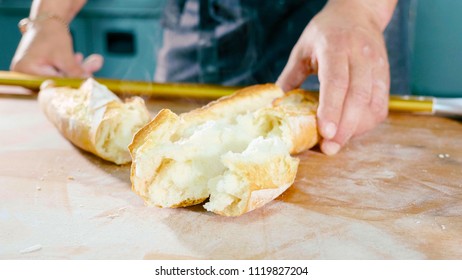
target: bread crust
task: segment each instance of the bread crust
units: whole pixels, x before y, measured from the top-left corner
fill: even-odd
[[[123,125],[124,119],[123,115],[128,111],[133,112],[140,120],[133,123],[140,128],[146,124],[150,118],[149,113],[144,103],[144,100],[138,97],[134,97],[129,99],[124,103],[116,96],[104,87],[98,84],[93,80],[87,80],[79,89],[75,89],[66,87],[55,87],[46,81],[39,94],[38,100],[42,110],[48,118],[57,128],[63,136],[79,148],[92,153],[106,160],[119,164],[124,164],[130,162],[130,156],[128,152],[128,148],[124,151],[115,151],[107,150],[106,143],[101,144],[102,141],[108,141],[100,138],[104,136],[102,131],[111,133],[121,125]]]
[[[208,121],[228,118],[247,113],[255,114],[257,119],[261,119],[268,127],[269,136],[272,128],[266,123],[274,121],[274,126],[283,127],[285,135],[283,140],[288,143],[290,154],[298,153],[314,146],[319,140],[316,123],[316,101],[305,91],[294,91],[285,95],[280,88],[272,84],[254,86],[243,89],[230,96],[224,97],[201,108],[183,114],[177,115],[169,110],[163,110],[147,125],[137,133],[129,147],[132,158],[131,178],[132,184],[132,189],[144,199],[148,205],[171,208],[189,206],[201,203],[209,198],[210,192],[202,197],[185,197],[177,201],[165,205],[153,202],[151,190],[162,165],[162,160],[147,156],[149,150],[166,142],[173,142],[177,136]],[[299,160],[288,156],[268,157],[262,162],[237,162],[227,165],[236,177],[248,184],[242,198],[238,198],[224,209],[210,209],[216,213],[225,216],[238,216],[262,206],[278,196],[293,184],[296,176]],[[137,172],[141,165],[144,171]],[[255,125],[255,129],[260,129],[259,125]],[[214,199],[213,194],[210,200]]]
[[[132,186],[132,190],[143,198],[148,204],[149,200],[149,186],[155,178],[155,172],[161,163],[161,161],[152,164],[152,176],[146,177],[137,176],[137,163],[139,154],[137,154],[138,149],[143,145],[150,145],[150,143],[163,142],[165,138],[169,138],[176,130],[178,126],[179,117],[169,109],[162,109],[154,118],[154,119],[136,133],[131,144],[128,147],[132,160],[130,175]],[[156,159],[143,159],[148,160],[158,160]]]
[[[313,147],[320,141],[320,135],[317,128],[317,121],[316,114],[318,102],[318,98],[311,92],[301,89],[297,89],[286,93],[283,97],[275,99],[271,108],[262,111],[262,115],[267,114],[264,118],[273,117],[287,126],[286,135],[292,144],[290,152],[292,154],[297,154]]]
[[[214,213],[224,216],[238,216],[254,210],[273,200],[289,188],[293,183],[296,177],[299,161],[297,158],[291,158],[279,157],[270,159],[262,164],[247,164],[243,163],[237,164],[234,168],[234,170],[238,170],[237,175],[249,182],[249,187],[245,196],[246,200],[243,207],[236,204],[232,204],[222,210],[213,210]],[[277,171],[282,167],[285,169]]]

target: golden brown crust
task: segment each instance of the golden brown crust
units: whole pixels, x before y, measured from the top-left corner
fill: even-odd
[[[178,116],[169,109],[162,109],[152,120],[137,132],[134,136],[133,141],[129,144],[128,148],[133,157],[136,150],[143,144],[147,141],[149,137],[153,132],[164,128],[165,124],[170,124],[178,120]]]
[[[145,201],[149,201],[149,186],[152,182],[155,174],[151,177],[140,178],[137,174],[137,167],[138,161],[137,156],[137,152],[140,147],[147,142],[151,141],[155,143],[163,137],[169,137],[176,129],[177,123],[179,119],[177,115],[168,109],[163,109],[158,113],[154,119],[136,133],[131,144],[128,147],[132,160],[131,171],[130,176],[132,184],[132,190],[139,195],[142,196]],[[151,138],[149,138],[153,135],[157,136]],[[155,169],[151,171],[155,173]]]
[[[291,154],[296,154],[313,147],[319,142],[320,136],[317,127],[316,111],[317,111],[318,98],[316,94],[302,89],[297,89],[287,93],[284,97],[276,99],[273,104],[274,105],[272,113],[286,123],[290,128],[290,136],[294,144],[291,150]],[[297,103],[293,101],[297,99]]]
[[[268,106],[277,98],[282,97],[284,94],[282,90],[277,86],[273,84],[266,84],[262,85],[256,85],[244,88],[235,92],[233,95],[225,96],[202,107],[183,114],[180,116],[190,125],[195,125],[198,123],[223,117],[227,115],[236,115],[255,110]]]
[[[56,126],[63,136],[79,148],[90,152],[106,160],[120,165],[131,161],[126,145],[131,139],[125,132],[128,126],[129,131],[134,131],[140,128],[150,119],[148,111],[144,104],[144,100],[138,97],[131,98],[124,103],[106,88],[90,78],[78,89],[63,87],[54,88],[52,83],[45,82],[39,94],[39,103],[42,109],[52,123]],[[116,134],[119,128],[122,134]]]
[[[215,211],[213,212],[225,216],[239,216],[243,214],[254,210],[262,206],[276,198],[292,185],[296,177],[298,167],[299,159],[292,158],[289,160],[282,158],[273,159],[265,164],[239,164],[235,166],[234,170],[238,170],[237,174],[249,182],[248,194],[245,196],[246,200],[243,207],[239,207],[239,199],[221,211]],[[285,167],[283,172],[281,175],[280,168]]]
[[[263,206],[276,198],[289,188],[293,183],[293,181],[274,189],[263,189],[256,191],[251,191],[246,200],[245,207],[241,210],[237,207],[238,201],[233,202],[233,203],[223,210],[213,211],[213,212],[222,216],[232,217],[236,217],[257,209]]]
[[[66,101],[70,98],[67,96],[77,95],[81,93],[78,90],[66,87],[62,88],[51,88],[49,85],[46,90],[42,90],[38,96],[38,100],[41,108],[49,119],[58,129],[65,138],[70,140],[73,144],[82,149],[94,153],[96,152],[92,143],[94,142],[91,132],[87,123],[73,120],[73,115],[67,114]]]
[[[192,206],[203,203],[207,198],[208,200],[208,196],[204,198],[194,199],[187,199],[177,204],[170,206],[170,208],[174,208],[187,207]]]
[[[274,126],[282,131],[283,143],[290,143],[290,153],[294,154],[310,148],[316,144],[319,139],[316,126],[316,100],[303,91],[297,90],[284,95],[281,89],[272,84],[254,86],[241,90],[230,96],[224,97],[203,107],[178,116],[168,110],[163,110],[145,127],[136,134],[129,148],[133,160],[131,174],[132,186],[133,190],[145,199],[148,204],[166,207],[152,201],[153,194],[152,190],[159,181],[155,178],[171,170],[165,166],[163,158],[154,158],[156,154],[151,154],[152,159],[146,159],[149,149],[160,146],[167,141],[171,143],[185,136],[184,132],[189,129],[193,130],[206,121],[230,118],[234,119],[236,116],[248,113],[260,117],[266,125],[274,119]],[[262,206],[275,198],[291,186],[295,178],[298,166],[298,159],[292,158],[284,147],[286,153],[265,158],[263,162],[239,162],[234,165],[230,172],[248,184],[242,197],[237,195],[224,209],[210,207],[217,214],[228,216],[237,216]],[[201,203],[209,197],[182,197],[182,193],[178,193],[177,197],[167,207],[184,207]],[[148,177],[144,172],[137,172],[139,165],[143,165],[143,171],[151,172]],[[179,176],[187,176],[187,174],[173,174]],[[270,124],[268,134],[272,129]],[[167,190],[177,189],[172,187]]]
[[[299,163],[299,159],[291,157],[286,154],[277,154],[267,155],[264,161],[256,159],[249,160],[246,156],[237,161],[235,160],[227,164],[231,164],[231,169],[235,175],[247,182],[249,186],[247,190],[248,194],[244,196],[247,200],[244,207],[228,207],[222,214],[236,216],[251,211],[267,203],[275,198],[292,185],[295,179]]]

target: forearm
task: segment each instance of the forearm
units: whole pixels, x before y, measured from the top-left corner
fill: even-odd
[[[88,0],[34,0],[31,7],[30,16],[32,18],[34,18],[41,14],[52,14],[58,16],[63,19],[68,23],[72,21],[76,14],[80,11],[87,1]]]
[[[333,4],[337,4],[342,5],[346,8],[352,10],[352,16],[356,16],[353,14],[362,13],[367,13],[371,21],[379,27],[383,31],[386,27],[391,19],[398,0],[329,0],[328,3],[329,5]]]

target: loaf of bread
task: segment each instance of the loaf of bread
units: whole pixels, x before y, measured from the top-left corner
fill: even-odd
[[[104,159],[119,164],[129,163],[131,158],[127,148],[135,133],[150,121],[149,113],[142,98],[135,97],[123,102],[114,94],[103,85],[90,78],[83,83],[80,88],[76,89],[65,87],[54,87],[52,82],[48,81],[43,83],[38,99],[42,109],[50,121],[55,125],[62,135],[75,145]]]
[[[241,90],[230,96],[222,98],[198,109],[178,115],[167,109],[162,110],[151,122],[137,133],[129,147],[132,158],[131,174],[132,188],[138,194],[150,205],[162,207],[182,207],[198,204],[208,200],[204,205],[205,209],[226,216],[238,216],[262,206],[278,196],[293,184],[297,171],[299,160],[291,155],[313,147],[318,141],[318,137],[315,115],[317,102],[300,90],[285,95],[279,87],[269,84],[249,87]]]

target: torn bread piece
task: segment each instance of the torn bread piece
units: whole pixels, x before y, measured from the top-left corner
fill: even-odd
[[[83,83],[80,88],[76,89],[65,87],[54,87],[52,82],[48,81],[43,83],[38,98],[40,106],[50,121],[56,126],[63,136],[75,145],[104,159],[119,164],[123,164],[131,162],[128,146],[132,140],[135,133],[150,121],[150,116],[142,98],[134,97],[123,102],[105,86],[90,78]]]
[[[208,210],[224,216],[237,216],[257,208],[274,199],[292,185],[296,175],[299,160],[290,155],[310,148],[318,142],[318,136],[315,117],[316,103],[306,97],[304,92],[293,92],[287,95],[277,86],[269,84],[249,87],[190,112],[178,115],[166,109],[162,110],[149,124],[137,133],[129,147],[132,158],[131,178],[133,190],[145,200],[147,204],[162,207],[181,207],[193,205],[209,200],[204,206]]]

